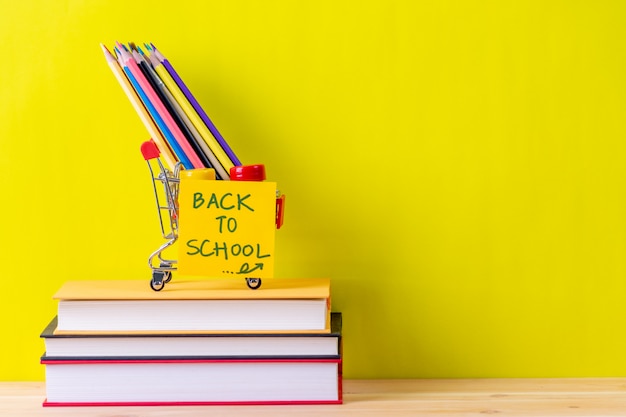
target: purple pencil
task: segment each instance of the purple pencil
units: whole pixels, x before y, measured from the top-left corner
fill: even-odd
[[[150,44],[151,48],[150,48],[157,58],[163,65],[174,80],[187,99],[192,105],[196,111],[220,145],[229,158],[235,166],[240,166],[241,163],[227,143],[203,109],[172,66],[160,51],[158,51],[154,44]]]

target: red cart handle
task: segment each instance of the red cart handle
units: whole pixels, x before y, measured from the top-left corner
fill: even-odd
[[[148,141],[146,141],[142,143],[141,148],[141,152],[143,156],[146,161],[152,159],[157,158],[160,156],[160,152],[154,141],[151,139]]]

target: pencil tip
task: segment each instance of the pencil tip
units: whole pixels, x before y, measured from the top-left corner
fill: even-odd
[[[116,42],[116,50],[119,55],[122,55],[123,52],[128,52],[128,51],[127,47],[123,44],[119,42]]]
[[[152,50],[152,54],[154,54],[157,59],[162,62],[163,60],[164,62],[165,58],[163,54],[153,45],[155,44],[151,44]]]
[[[107,60],[108,61],[115,60],[115,58],[113,55],[106,46],[102,43],[100,45]]]

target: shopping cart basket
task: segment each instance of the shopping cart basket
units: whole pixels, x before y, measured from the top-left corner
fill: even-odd
[[[145,142],[141,145],[141,152],[149,168],[157,209],[162,236],[165,242],[148,257],[148,264],[152,272],[152,277],[150,283],[151,288],[155,291],[160,291],[172,278],[172,273],[178,269],[178,261],[174,259],[166,259],[163,252],[175,244],[179,236],[179,206],[178,199],[180,187],[181,164],[177,163],[171,171],[164,165],[160,157],[160,152],[154,142],[150,140]],[[252,165],[250,166],[236,166],[231,169],[231,181],[263,181],[265,177],[265,171],[263,165]],[[277,229],[281,228],[283,221],[284,206],[285,196],[276,191],[276,213],[275,224]],[[246,277],[245,282],[250,289],[258,289],[261,285],[261,278]]]

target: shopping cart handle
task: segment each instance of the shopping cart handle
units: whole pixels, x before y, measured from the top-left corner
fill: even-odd
[[[160,156],[160,152],[154,141],[151,138],[151,140],[143,142],[141,146],[141,151],[143,156],[146,161],[152,159],[157,158]]]

